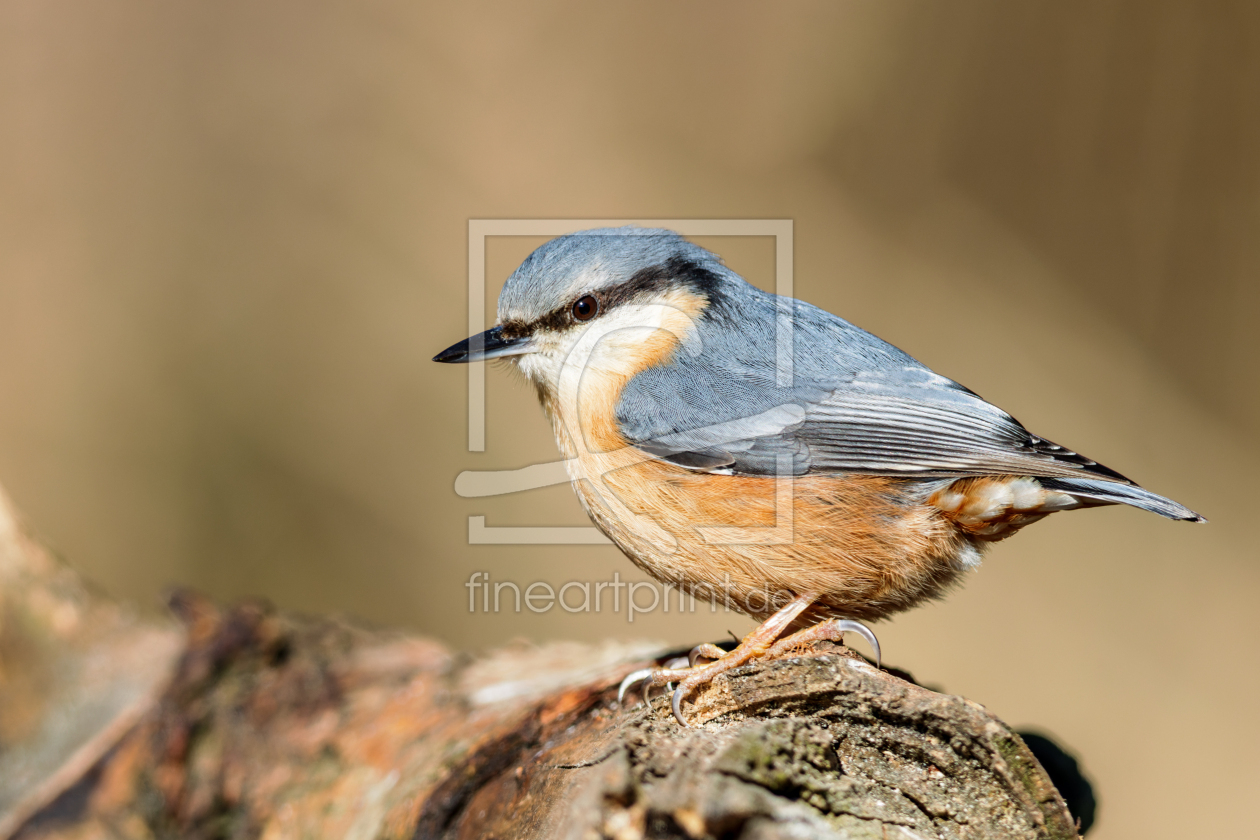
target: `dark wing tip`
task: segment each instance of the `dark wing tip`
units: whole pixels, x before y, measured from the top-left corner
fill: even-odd
[[[1057,461],[1079,467],[1086,473],[1133,485],[1137,483],[1117,471],[1055,443],[1035,435],[1030,435],[1025,447],[1038,455],[1050,457]]]
[[[1207,522],[1206,518],[1175,501],[1159,495],[1134,484],[1127,484],[1089,476],[1071,477],[1057,476],[1037,479],[1043,487],[1067,493],[1074,496],[1100,500],[1109,503],[1125,504],[1155,513],[1172,520],[1199,523]]]

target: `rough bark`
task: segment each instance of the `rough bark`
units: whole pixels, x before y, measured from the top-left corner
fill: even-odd
[[[223,611],[193,594],[176,595],[170,603],[185,632],[138,621],[92,597],[64,570],[17,532],[10,517],[0,536],[5,610],[0,617],[0,703],[25,710],[24,724],[1,727],[2,835],[23,838],[287,837],[412,838],[910,838],[1074,838],[1073,821],[1050,781],[1018,736],[974,702],[933,692],[873,667],[841,646],[801,658],[735,669],[698,695],[688,709],[694,728],[679,728],[659,698],[655,707],[618,708],[614,697],[619,679],[648,656],[626,644],[515,646],[478,659],[453,654],[434,642],[332,620],[300,620],[251,603]],[[61,673],[62,690],[21,691],[41,679],[28,674]],[[64,603],[77,604],[79,621],[73,634],[65,614]],[[15,656],[34,640],[43,639],[40,655]],[[59,601],[40,580],[60,580]]]

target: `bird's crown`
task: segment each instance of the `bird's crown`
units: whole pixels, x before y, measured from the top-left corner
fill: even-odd
[[[710,272],[724,268],[717,256],[668,230],[628,226],[580,231],[551,240],[534,251],[508,278],[499,297],[498,314],[500,324],[522,328],[527,325],[545,327],[550,315],[569,312],[575,301],[586,295],[595,296],[603,308],[638,294],[695,281],[697,271]]]

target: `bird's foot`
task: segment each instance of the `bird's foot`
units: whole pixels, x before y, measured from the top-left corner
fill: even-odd
[[[720,674],[756,659],[769,660],[794,654],[818,641],[843,642],[844,632],[855,632],[862,636],[873,648],[878,666],[880,659],[880,646],[871,629],[856,621],[829,619],[804,629],[782,639],[777,638],[797,617],[817,599],[813,594],[806,594],[796,599],[746,636],[736,648],[727,653],[713,644],[701,644],[691,651],[686,669],[680,660],[673,660],[660,669],[644,669],[628,675],[619,687],[618,702],[622,701],[628,689],[642,681],[644,698],[647,703],[651,689],[677,682],[671,698],[672,711],[677,721],[684,726],[689,725],[682,713],[681,704],[695,689],[710,682]],[[703,665],[697,664],[700,659],[713,660]]]
[[[671,684],[678,679],[690,673],[690,669],[687,658],[677,657],[667,660],[660,668],[648,668],[635,671],[625,677],[619,687],[617,700],[619,705],[623,703],[628,690],[636,684],[642,683],[642,695],[644,703],[650,706],[650,692],[652,688]]]
[[[870,628],[860,622],[833,618],[828,619],[799,631],[775,643],[765,655],[765,659],[783,658],[810,647],[816,642],[821,641],[844,642],[844,634],[849,631],[860,635],[871,647],[875,655],[876,668],[882,667],[882,655],[878,639]]]

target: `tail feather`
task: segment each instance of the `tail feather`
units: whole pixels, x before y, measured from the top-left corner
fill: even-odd
[[[1203,523],[1207,521],[1204,517],[1176,502],[1134,485],[1100,479],[1068,477],[1038,478],[1044,487],[1078,497],[1109,503],[1125,504],[1162,515],[1170,519]]]

